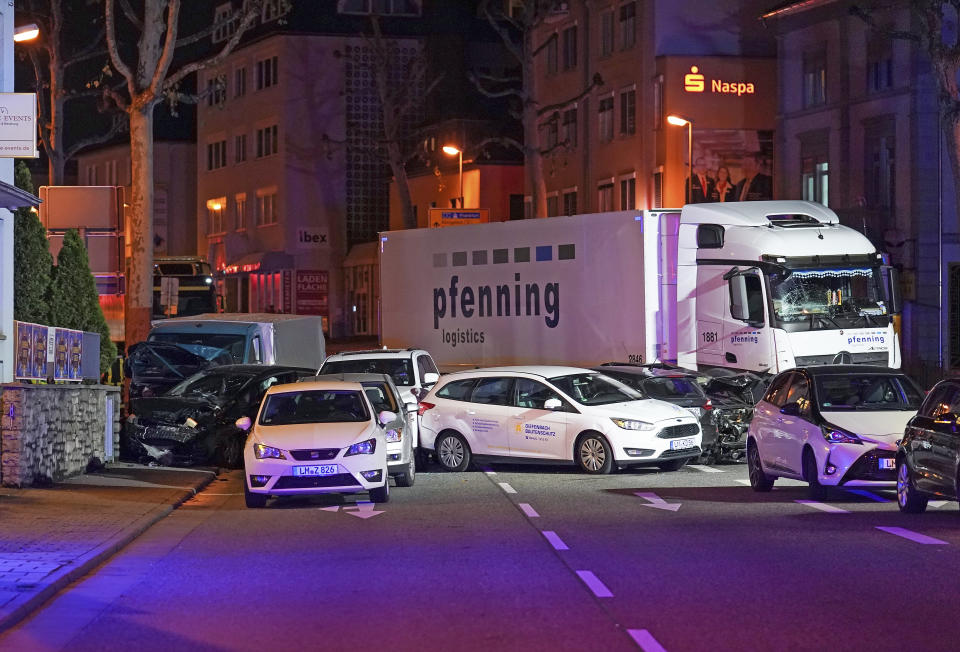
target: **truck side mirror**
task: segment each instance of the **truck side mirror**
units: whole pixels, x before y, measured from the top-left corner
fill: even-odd
[[[412,402],[410,403],[405,403],[405,408],[408,413],[413,412],[417,412],[418,410],[418,403]]]
[[[741,321],[749,321],[749,313],[746,280],[742,274],[736,274],[729,279],[730,299],[730,313],[732,318]]]
[[[894,314],[900,313],[902,309],[902,301],[900,285],[899,273],[897,269],[891,266],[884,266],[881,270],[885,283],[886,296],[889,313]]]
[[[428,372],[423,375],[423,385],[433,385],[438,381],[440,377],[438,373]]]

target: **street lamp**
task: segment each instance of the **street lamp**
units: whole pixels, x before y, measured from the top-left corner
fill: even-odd
[[[446,154],[451,156],[458,155],[459,167],[459,200],[460,208],[464,208],[463,183],[462,154],[462,150],[452,145],[447,145],[442,147],[442,151]]]
[[[39,36],[39,29],[38,25],[32,23],[15,27],[13,38],[14,42],[21,42],[33,40]]]
[[[666,119],[669,124],[676,126],[687,126],[688,130],[688,176],[687,203],[692,203],[692,191],[693,169],[692,150],[693,152],[692,141],[692,128],[693,124],[691,120],[678,115],[669,115]]]

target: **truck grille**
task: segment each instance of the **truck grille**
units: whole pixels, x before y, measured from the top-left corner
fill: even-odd
[[[890,360],[887,352],[864,352],[862,353],[850,353],[803,356],[796,356],[795,361],[797,366],[817,366],[835,364],[864,364],[886,366]]]
[[[695,424],[682,424],[680,425],[668,426],[664,428],[658,433],[657,438],[668,439],[689,436],[693,436],[700,433],[699,427]]]

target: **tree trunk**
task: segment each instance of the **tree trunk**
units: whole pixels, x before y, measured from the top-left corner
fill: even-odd
[[[531,194],[531,216],[536,218],[547,217],[546,187],[543,172],[543,161],[539,144],[537,92],[535,83],[534,60],[533,29],[528,29],[524,35],[523,50],[524,57],[522,67],[523,90],[522,125],[523,131],[526,184]]]
[[[154,238],[153,219],[153,118],[152,103],[145,107],[134,105],[128,110],[131,148],[131,196],[129,200],[130,207],[126,229],[130,251],[127,271],[125,305],[125,342],[126,346],[145,340],[149,332],[153,300],[153,244]]]

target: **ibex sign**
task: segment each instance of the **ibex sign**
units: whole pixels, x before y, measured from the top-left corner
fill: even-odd
[[[37,127],[36,120],[36,93],[0,93],[0,157],[7,158],[38,157],[36,142]]]

